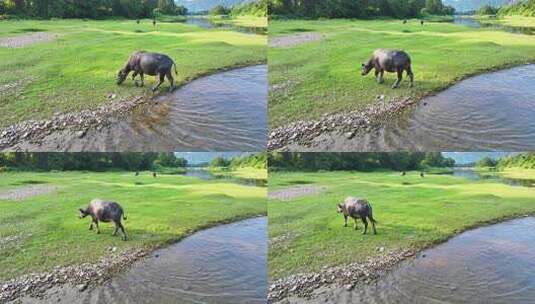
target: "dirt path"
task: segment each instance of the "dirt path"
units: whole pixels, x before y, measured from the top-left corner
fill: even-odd
[[[320,33],[316,32],[310,32],[306,33],[302,33],[291,35],[276,37],[269,38],[268,46],[273,47],[277,47],[281,48],[290,47],[309,42],[318,41],[323,39],[324,35]]]
[[[280,190],[273,191],[269,191],[268,196],[269,199],[288,200],[299,197],[319,193],[325,191],[325,187],[310,185],[304,185],[302,186],[293,187]]]
[[[0,47],[9,48],[21,48],[38,43],[52,41],[56,39],[58,35],[54,33],[40,32],[36,32],[34,33],[11,37],[0,38]]]
[[[30,186],[18,187],[18,188],[6,190],[0,190],[0,200],[8,200],[21,201],[28,198],[35,196],[47,194],[53,192],[57,190],[57,186],[47,185],[32,185]]]

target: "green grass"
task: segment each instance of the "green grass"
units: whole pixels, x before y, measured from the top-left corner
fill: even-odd
[[[269,113],[271,128],[285,125],[296,120],[319,118],[322,114],[364,109],[377,101],[377,96],[384,95],[388,101],[393,97],[412,97],[418,99],[433,92],[441,90],[468,76],[486,71],[535,61],[535,39],[531,36],[514,34],[486,29],[476,29],[450,23],[438,22],[428,22],[422,27],[417,20],[410,20],[404,26],[400,20],[352,20],[337,19],[312,21],[300,20],[273,20],[269,25],[269,36],[289,35],[305,32],[320,32],[326,35],[324,39],[287,48],[268,48],[270,90]],[[415,81],[415,88],[409,89],[406,77],[398,89],[390,89],[396,78],[395,73],[386,73],[384,84],[377,84],[372,73],[364,77],[360,75],[360,65],[369,59],[372,51],[379,48],[400,48],[406,50],[412,58]]]
[[[219,175],[226,175],[239,178],[258,179],[267,179],[267,169],[262,169],[250,167],[243,167],[231,168],[221,167],[215,168],[211,167],[208,169],[212,174]]]
[[[60,189],[55,193],[32,197],[20,202],[0,199],[0,280],[6,279],[33,272],[47,271],[58,265],[66,265],[97,261],[102,256],[109,254],[107,247],[116,246],[119,251],[135,248],[155,248],[181,239],[197,230],[221,223],[254,216],[266,214],[266,188],[245,186],[219,181],[207,181],[191,177],[172,175],[160,175],[155,179],[150,172],[141,172],[137,178],[132,172],[97,173],[67,172],[63,173],[6,173],[0,174],[0,192],[8,189],[42,183],[56,185]],[[102,223],[100,235],[88,230],[89,219],[78,220],[78,208],[84,207],[94,198],[116,200],[122,205],[128,218],[124,224],[130,239],[127,242],[112,236],[114,224]],[[17,237],[14,241],[4,242],[9,237]]]
[[[209,16],[204,16],[209,19],[215,23],[221,23],[230,24],[238,26],[255,27],[268,27],[267,17],[247,16],[230,16],[232,17],[224,16],[213,16],[207,15]]]
[[[475,15],[470,17],[485,23],[493,23],[505,25],[509,26],[522,27],[535,27],[535,17],[517,16],[498,16],[500,17],[486,15],[480,16]]]
[[[420,249],[445,240],[460,231],[483,223],[528,213],[535,213],[535,188],[514,187],[491,181],[473,181],[448,175],[428,175],[421,179],[418,172],[409,172],[402,178],[398,172],[377,172],[373,173],[351,172],[336,172],[310,173],[297,172],[293,173],[275,173],[269,175],[269,190],[280,189],[297,185],[314,185],[326,187],[323,193],[295,198],[289,201],[268,200],[270,250],[269,251],[269,272],[271,280],[302,272],[318,271],[324,266],[342,265],[354,262],[361,262],[380,254],[376,247],[385,247],[386,251],[403,248]],[[356,231],[349,227],[343,228],[343,216],[336,213],[335,205],[348,196],[366,197],[371,203],[377,223],[378,234],[361,235],[363,224],[359,223],[360,230]]]
[[[164,23],[160,21],[155,29],[151,20],[142,20],[139,25],[133,20],[117,20],[95,21],[69,20],[38,21],[34,20],[16,21],[0,21],[0,38],[22,35],[37,31],[51,32],[60,34],[60,38],[53,42],[41,43],[18,49],[0,48],[0,71],[7,71],[0,75],[0,128],[23,120],[49,118],[56,112],[68,112],[94,108],[107,102],[109,94],[117,94],[116,100],[135,96],[152,95],[150,88],[155,82],[155,77],[147,76],[145,88],[136,88],[132,81],[128,80],[121,86],[115,85],[115,78],[118,70],[123,67],[132,51],[141,49],[169,54],[175,61],[178,69],[177,84],[183,84],[197,77],[223,69],[266,61],[266,37],[261,35],[251,35],[223,29],[203,29],[194,25],[179,23]],[[1,91],[3,86],[19,81],[23,82],[15,90]],[[168,83],[162,89],[168,89]]]

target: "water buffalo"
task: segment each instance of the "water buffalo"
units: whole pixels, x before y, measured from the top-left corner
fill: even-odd
[[[135,173],[135,176],[139,176],[139,172],[137,170]]]
[[[118,85],[122,84],[127,77],[129,73],[133,71],[132,80],[135,81],[136,86],[140,86],[135,79],[137,75],[140,75],[142,87],[144,84],[144,74],[155,76],[159,76],[159,82],[151,90],[156,91],[165,80],[166,76],[170,84],[170,90],[174,90],[174,80],[172,73],[173,65],[175,74],[178,75],[176,65],[172,59],[167,55],[142,51],[137,51],[132,53],[124,67],[117,73],[117,83]]]
[[[414,78],[411,66],[411,60],[408,54],[402,50],[388,49],[378,49],[373,52],[372,56],[367,63],[362,63],[362,68],[361,75],[364,76],[368,74],[372,69],[375,69],[375,76],[378,83],[383,83],[383,75],[384,71],[391,72],[397,72],[397,80],[391,88],[397,88],[402,80],[403,71],[406,71],[410,79],[410,87],[413,87],[413,78]]]
[[[405,170],[404,172],[403,170],[400,175],[403,176],[407,175],[406,174]]]
[[[351,216],[354,220],[354,229],[357,230],[358,229],[357,222],[357,218],[361,219],[365,226],[363,234],[366,234],[368,225],[367,218],[371,221],[374,234],[377,234],[375,226],[376,221],[373,217],[372,212],[372,207],[366,199],[351,197],[347,197],[343,203],[337,205],[337,212],[343,214],[345,223],[343,227],[347,227],[347,218]]]
[[[156,178],[157,176],[156,172],[153,172],[153,177]]]
[[[424,172],[420,172],[420,177],[424,178],[422,177],[424,177]]]
[[[425,25],[424,24],[424,20],[420,20],[421,26]]]
[[[122,207],[118,203],[111,201],[107,201],[99,199],[93,199],[89,204],[87,208],[85,209],[80,208],[80,219],[84,218],[87,216],[91,216],[92,220],[90,224],[89,230],[92,230],[95,224],[98,235],[100,232],[98,222],[109,222],[113,221],[115,224],[115,230],[113,234],[115,236],[120,228],[123,234],[123,239],[126,240],[127,236],[124,228],[121,222],[121,218],[125,220],[128,218],[124,215]]]

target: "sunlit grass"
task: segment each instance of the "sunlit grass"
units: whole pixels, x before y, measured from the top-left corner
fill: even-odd
[[[58,265],[64,265],[95,261],[108,254],[107,248],[114,245],[119,251],[136,248],[154,248],[179,240],[197,230],[224,222],[266,214],[266,188],[239,185],[219,180],[215,181],[201,180],[197,178],[177,175],[160,175],[153,179],[151,172],[142,172],[136,178],[132,172],[94,173],[68,172],[63,173],[0,173],[0,192],[19,187],[26,187],[30,184],[51,185],[58,187],[57,192],[16,201],[0,200],[0,280],[32,272],[47,271]],[[100,236],[89,230],[89,219],[81,220],[77,218],[79,208],[84,207],[94,198],[114,200],[120,203],[124,209],[128,219],[123,222],[130,239],[123,242],[120,237],[113,237],[113,224],[102,223]]]
[[[402,24],[402,20],[358,20],[318,20],[314,21],[298,20],[273,20],[269,25],[269,36],[291,35],[306,32],[319,32],[325,35],[324,39],[287,48],[268,47],[268,57],[270,68],[269,79],[271,88],[270,93],[269,115],[271,127],[281,126],[297,120],[306,119],[317,119],[323,114],[362,109],[376,102],[378,96],[384,95],[386,100],[390,100],[394,97],[410,97],[418,99],[433,92],[441,90],[470,75],[498,68],[528,63],[535,61],[535,39],[531,36],[484,29],[478,29],[442,22],[426,22],[424,26],[420,25],[419,20],[409,20],[407,24]],[[380,48],[400,48],[408,52],[411,57],[415,80],[415,87],[410,90],[406,76],[399,89],[390,89],[396,78],[395,73],[386,73],[385,84],[377,84],[372,73],[366,77],[360,76],[360,65],[368,59],[374,50]]]
[[[133,20],[84,21],[80,20],[60,20],[46,21],[27,20],[23,21],[0,21],[0,38],[28,34],[32,32],[43,31],[60,34],[56,41],[36,44],[19,49],[0,48],[0,88],[20,81],[16,89],[0,90],[0,128],[23,120],[48,118],[56,112],[68,112],[94,108],[109,101],[108,95],[115,94],[116,100],[135,96],[152,95],[149,87],[155,83],[154,77],[146,77],[146,88],[137,88],[129,79],[121,86],[115,85],[115,78],[118,70],[123,67],[129,56],[134,50],[145,50],[168,54],[177,64],[178,74],[175,78],[179,85],[198,77],[221,69],[257,63],[266,61],[266,36],[246,34],[224,29],[205,29],[189,24],[160,22],[154,28],[151,20],[142,20],[139,25]]]
[[[323,266],[341,265],[356,262],[362,262],[371,257],[381,254],[376,248],[384,247],[386,251],[403,248],[423,248],[444,240],[458,232],[482,223],[529,213],[535,213],[535,188],[509,186],[492,180],[482,181],[472,181],[457,176],[428,174],[422,179],[418,172],[407,172],[406,176],[400,176],[399,172],[379,172],[373,173],[351,172],[334,172],[312,173],[297,172],[269,174],[269,190],[278,190],[301,184],[324,187],[325,191],[318,194],[304,196],[287,201],[269,200],[268,204],[270,248],[269,253],[269,271],[271,280],[301,272],[319,271]],[[378,222],[377,226],[378,234],[361,235],[363,224],[359,222],[360,230],[356,231],[349,227],[343,227],[343,217],[336,213],[336,205],[348,196],[368,198],[373,208],[374,217]]]

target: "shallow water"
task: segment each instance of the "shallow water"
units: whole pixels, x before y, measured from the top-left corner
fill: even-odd
[[[380,128],[363,135],[358,135],[350,140],[339,134],[327,134],[314,141],[316,145],[308,150],[335,149],[342,151],[396,151],[403,150],[438,151],[522,151],[535,149],[535,64],[518,67],[480,75],[469,78],[433,96],[426,98],[386,123]]]
[[[206,180],[222,180],[243,185],[252,186],[267,187],[267,180],[265,179],[243,178],[230,176],[220,175],[216,175],[207,170],[199,168],[188,168],[184,175],[191,176]]]
[[[532,303],[535,298],[535,241],[535,218],[529,217],[510,221],[465,232],[443,244],[425,251],[416,259],[404,262],[397,268],[375,283],[348,291],[341,289],[326,290],[316,299],[307,303],[437,303]]]
[[[47,136],[40,145],[24,142],[8,149],[12,150],[45,151],[104,151],[108,152],[161,151],[257,151],[265,150],[267,139],[267,65],[257,65],[218,73],[195,80],[169,94],[164,94],[156,99],[156,103],[136,110],[125,118],[117,119],[111,126],[98,130],[90,130],[81,138],[69,132],[57,132]]]
[[[242,26],[225,23],[215,23],[206,18],[192,17],[188,17],[185,22],[188,24],[191,24],[199,26],[203,28],[219,28],[228,29],[244,33],[251,34],[256,34],[267,35],[267,28],[263,27],[246,26]]]
[[[136,264],[132,268],[99,287],[81,293],[73,288],[60,290],[48,296],[43,302],[55,302],[59,299],[63,303],[234,303],[265,303],[267,295],[267,217],[246,220],[201,231],[169,247],[156,251],[148,258]],[[22,302],[39,303],[38,299],[27,299]]]

